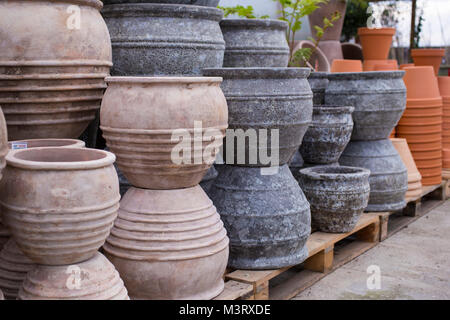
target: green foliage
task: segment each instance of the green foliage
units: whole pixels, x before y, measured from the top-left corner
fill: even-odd
[[[344,41],[348,41],[357,35],[357,28],[366,26],[368,19],[370,15],[366,12],[369,6],[369,2],[365,0],[348,0],[346,14],[343,27],[342,36]]]
[[[413,39],[413,48],[419,48],[419,43],[420,41],[423,24],[423,22],[425,19],[424,20],[423,15],[419,15],[418,22],[415,26],[414,34]]]
[[[254,9],[251,5],[246,7],[239,5],[238,5],[234,7],[223,7],[219,6],[218,8],[222,9],[224,12],[224,17],[227,17],[231,15],[236,14],[240,17],[242,18],[253,19],[266,19],[270,17],[268,15],[258,16],[254,15]]]

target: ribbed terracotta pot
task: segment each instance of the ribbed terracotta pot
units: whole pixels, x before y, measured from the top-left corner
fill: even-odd
[[[197,185],[213,163],[221,145],[228,123],[228,115],[227,102],[220,88],[221,78],[193,77],[142,77],[112,77],[106,79],[108,86],[102,105],[100,117],[102,130],[108,147],[117,157],[117,166],[133,186],[150,189],[174,189],[190,187]],[[175,152],[179,147],[186,150]]]
[[[33,148],[13,151],[7,155],[7,168],[4,173],[4,177],[0,183],[0,201],[4,223],[8,227],[21,250],[36,263],[46,265],[64,265],[77,263],[91,258],[103,244],[109,233],[117,214],[120,199],[118,178],[113,165],[115,158],[113,154],[100,150],[76,148]]]
[[[407,67],[413,67],[415,66],[414,63],[408,63],[406,64],[401,64],[399,67],[400,70],[402,70]]]
[[[441,63],[443,58],[445,54],[445,49],[411,49],[411,57],[413,58],[415,66],[433,66],[436,77],[438,75]]]
[[[443,148],[450,149],[450,77],[438,77],[438,82],[440,93],[442,97],[443,103],[443,122],[442,139],[443,137],[442,144]],[[447,157],[447,153],[443,153],[443,161],[445,161],[444,168],[449,168],[448,164],[450,161],[450,157]]]
[[[385,60],[364,60],[363,65],[363,70],[366,71],[387,71],[385,70],[376,70],[377,66],[381,65],[385,67],[391,68],[387,70],[392,71],[397,70],[399,69],[398,65],[397,60],[391,59],[387,59]]]
[[[119,274],[112,264],[100,252],[95,252],[93,256],[89,259],[71,266],[47,266],[39,265],[28,273],[19,292],[18,297],[19,300],[129,300],[128,294],[123,282]]]
[[[362,28],[358,28],[358,34],[362,47],[363,52],[364,60],[384,60],[388,58],[389,50],[392,43],[393,36],[395,35],[396,29],[394,28],[370,28],[364,27]]]
[[[448,169],[450,169],[450,149],[445,148],[442,150],[443,158],[443,168]]]
[[[14,0],[0,2],[2,44],[0,48],[0,101],[8,126],[9,140],[17,140],[35,138],[78,138],[94,118],[101,102],[106,85],[104,81],[112,65],[111,44],[107,27],[99,12],[102,7],[102,2],[97,0],[85,0],[19,1]],[[70,11],[71,5],[75,5],[79,9],[80,25],[77,25],[77,11]]]
[[[325,91],[328,85],[328,73],[326,72],[311,72],[309,76],[308,77],[308,82],[310,86],[313,93],[313,105],[324,105],[325,103]]]
[[[284,21],[265,19],[223,19],[220,23],[221,28],[226,45],[224,58],[223,67],[243,67],[247,68],[256,67],[287,67],[289,62],[290,54],[290,50],[286,38],[288,23]]]
[[[223,275],[227,265],[229,251],[228,246],[229,242],[222,222],[212,202],[198,185],[192,188],[172,190],[150,190],[130,188],[122,200],[118,218],[112,231],[103,248],[108,259],[115,265],[123,279],[132,299],[186,299],[190,300],[211,299],[220,294],[224,288]]]
[[[332,73],[341,72],[362,72],[363,70],[362,63],[360,60],[338,59],[334,59],[331,66],[331,71]]]

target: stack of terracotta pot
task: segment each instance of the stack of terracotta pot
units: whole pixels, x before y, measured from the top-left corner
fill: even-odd
[[[364,60],[363,67],[364,71],[383,71],[398,70],[398,65],[396,60],[388,60],[389,51],[395,31],[395,28],[358,28],[358,35],[360,39],[362,47]]]
[[[425,186],[441,184],[442,166],[442,99],[439,91],[438,82],[432,66],[404,67],[406,73],[404,79],[405,84],[407,88],[407,108],[397,128],[397,137],[406,138],[416,164],[422,176],[422,184]]]
[[[443,101],[443,129],[442,133],[443,161],[443,178],[450,179],[450,77],[446,76],[447,77],[438,77],[438,83],[440,91]]]

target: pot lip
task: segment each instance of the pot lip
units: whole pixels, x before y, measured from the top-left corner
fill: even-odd
[[[81,140],[77,139],[68,139],[50,138],[46,138],[44,139],[28,139],[20,140],[8,141],[8,145],[11,150],[12,143],[27,143],[27,144],[35,142],[56,142],[67,143],[67,144],[59,146],[40,146],[43,147],[74,147],[78,146],[81,147],[85,147],[85,142]],[[28,147],[27,145],[27,149],[32,148],[37,148],[35,147]]]
[[[330,105],[314,105],[313,108],[313,113],[345,113],[343,112],[349,113],[353,113],[355,109],[353,106]]]
[[[358,80],[362,78],[367,79],[402,79],[405,74],[405,70],[396,70],[394,71],[374,71],[352,72],[347,72],[331,73],[327,76],[329,80],[335,79],[337,80],[341,79],[346,80]]]
[[[163,84],[190,84],[194,83],[205,84],[216,83],[220,84],[224,80],[220,77],[168,77],[170,76],[164,77],[147,77],[141,76],[143,77],[121,76],[109,76],[104,79],[107,84],[112,83],[124,83],[122,84],[131,83],[139,83],[146,84],[144,83]]]
[[[244,68],[246,67],[233,68],[229,68],[206,68],[202,70],[203,74],[208,76],[212,76],[223,77],[224,79],[237,78],[241,79],[245,78],[252,79],[260,79],[266,76],[274,78],[284,79],[289,78],[306,78],[310,75],[310,68],[272,67],[262,67]]]
[[[357,29],[358,35],[369,35],[367,36],[374,35],[391,35],[393,36],[395,34],[396,30],[397,29],[389,27],[379,28],[375,28],[361,27]]]
[[[312,167],[301,169],[300,172],[303,175],[313,180],[351,180],[365,178],[369,178],[371,173],[369,169],[357,167],[345,166],[320,166],[318,167]],[[326,173],[319,172],[326,169],[332,169],[337,172]],[[351,172],[344,172],[349,171]]]
[[[412,57],[419,56],[442,56],[442,58],[445,54],[445,49],[435,48],[428,48],[430,49],[424,48],[419,48],[415,49],[412,49],[411,51],[411,55]]]
[[[103,150],[84,148],[72,148],[50,147],[39,147],[27,149],[11,150],[6,157],[6,159],[8,166],[30,170],[51,170],[55,171],[95,169],[112,165],[115,161],[116,157],[113,153]],[[61,153],[70,153],[72,152],[77,154],[81,153],[102,155],[102,158],[91,160],[67,162],[54,162],[40,161],[26,160],[19,158],[20,155],[26,153],[35,153],[43,150],[44,152]]]
[[[312,71],[309,76],[308,79],[317,79],[315,78],[324,79],[328,79],[328,74],[329,76],[330,72],[318,71]]]
[[[274,19],[256,19],[234,18],[224,18],[220,23],[220,27],[240,27],[238,26],[247,27],[265,27],[269,28],[270,27],[282,29],[286,29],[289,24],[285,21]]]

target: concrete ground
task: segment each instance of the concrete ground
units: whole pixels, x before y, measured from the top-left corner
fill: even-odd
[[[322,299],[387,299],[391,300],[400,299],[450,299],[450,200],[441,206],[435,209],[367,252],[327,276],[308,289],[296,296],[293,300]],[[370,290],[368,287],[368,278]]]

